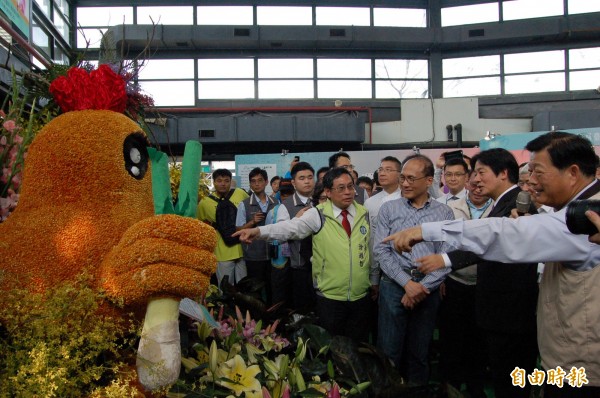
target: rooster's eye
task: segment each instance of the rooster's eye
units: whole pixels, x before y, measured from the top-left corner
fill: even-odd
[[[125,139],[123,149],[124,160],[126,169],[131,176],[137,179],[142,179],[147,171],[148,165],[147,141],[143,135],[139,133],[132,133]]]

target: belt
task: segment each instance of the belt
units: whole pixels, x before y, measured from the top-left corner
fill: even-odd
[[[402,268],[402,271],[409,275],[412,281],[417,282],[419,282],[427,275],[417,270],[419,269],[415,268],[408,269]],[[382,279],[386,279],[390,281],[393,281],[393,279],[389,277],[384,273],[383,275],[382,273]]]

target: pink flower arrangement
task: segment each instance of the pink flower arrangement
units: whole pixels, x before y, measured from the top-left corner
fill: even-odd
[[[23,129],[15,119],[8,116],[2,111],[0,111],[0,120],[3,120],[0,132],[0,222],[4,221],[16,207],[19,199],[18,191],[21,185],[23,161],[26,156],[26,142],[22,135]]]

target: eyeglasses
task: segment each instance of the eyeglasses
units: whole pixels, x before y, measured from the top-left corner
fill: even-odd
[[[418,177],[400,175],[400,178],[399,176],[400,183],[408,182],[409,184],[413,184],[415,181],[423,179],[429,177],[427,176],[420,177],[416,178]]]
[[[346,186],[340,186],[331,188],[331,190],[340,193],[342,193],[347,190],[350,191],[355,191],[355,187],[354,184],[350,184]]]
[[[448,173],[444,173],[444,177],[447,178],[459,178],[465,175],[466,175],[466,173],[462,173],[456,172],[457,173],[446,172]]]
[[[389,168],[383,168],[381,167],[377,169],[378,173],[387,173],[398,172],[400,171],[395,169]]]
[[[349,165],[344,165],[338,167],[340,167],[348,170],[352,170],[356,167],[355,166],[351,164]]]
[[[529,182],[530,181],[520,181],[516,184],[520,187],[522,187],[526,185],[530,185]]]
[[[329,198],[326,196],[319,196],[318,199],[320,201],[325,201]]]

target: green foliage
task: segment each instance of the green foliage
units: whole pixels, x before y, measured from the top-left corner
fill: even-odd
[[[103,295],[93,289],[88,279],[84,278],[78,281],[51,288],[42,294],[18,289],[2,294],[0,313],[0,397],[79,397],[83,396],[104,397],[133,397],[137,391],[130,385],[136,374],[125,361],[132,357],[138,326],[131,319],[123,320],[108,314],[114,310]]]

